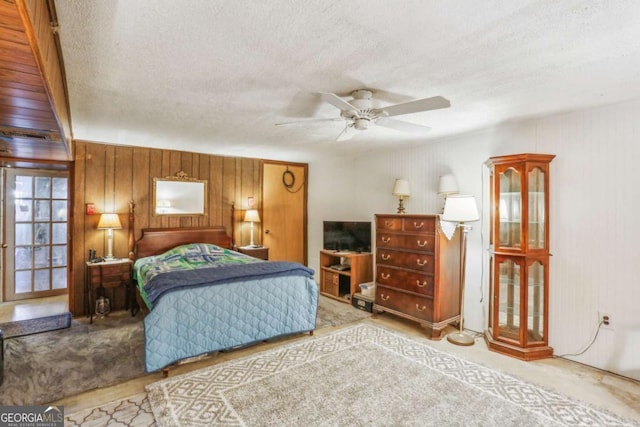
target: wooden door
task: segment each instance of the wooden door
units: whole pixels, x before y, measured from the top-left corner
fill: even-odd
[[[306,265],[307,259],[307,222],[306,213],[307,191],[307,165],[265,161],[263,168],[263,221],[262,225],[263,245],[269,248],[269,259],[275,261],[295,261]]]

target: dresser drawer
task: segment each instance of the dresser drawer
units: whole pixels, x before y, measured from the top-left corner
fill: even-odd
[[[433,273],[435,269],[435,260],[433,254],[397,251],[392,249],[378,248],[376,259],[378,265],[388,265],[420,271],[428,273]]]
[[[435,235],[427,233],[423,234],[399,234],[388,232],[378,232],[376,235],[376,242],[377,248],[393,248],[404,249],[427,252],[433,252],[435,247]]]
[[[398,231],[402,230],[403,224],[403,218],[377,217],[376,220],[376,228],[380,230]]]
[[[128,283],[130,279],[130,265],[126,263],[118,263],[120,264],[108,265],[94,265],[89,268],[89,281],[91,285],[100,285],[106,288],[121,286],[125,283]]]
[[[376,273],[376,282],[383,285],[412,292],[427,296],[432,297],[434,293],[434,280],[433,275],[428,274],[424,274],[391,268],[387,268],[383,266],[378,266]]]
[[[408,231],[415,231],[431,233],[435,233],[435,218],[404,218],[403,221],[403,230]]]
[[[384,307],[404,313],[417,318],[431,321],[433,318],[433,300],[427,297],[421,297],[406,293],[402,291],[387,288],[381,286],[377,286],[375,303]]]

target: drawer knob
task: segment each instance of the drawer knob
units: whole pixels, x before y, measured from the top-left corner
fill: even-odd
[[[382,239],[382,240],[384,243],[388,243],[392,240],[390,239],[392,238],[388,237],[383,236]]]
[[[416,280],[416,285],[421,288],[425,287],[427,284],[427,282],[425,281]]]
[[[382,279],[386,280],[390,278],[391,274],[389,273],[381,273],[381,275]]]
[[[423,247],[427,246],[428,242],[427,240],[421,242],[420,240],[417,240],[417,244],[419,247]]]
[[[416,222],[414,222],[414,228],[415,228],[419,229],[423,227],[424,223],[425,222],[420,222],[419,224]]]
[[[384,252],[381,256],[382,259],[385,260],[385,261],[390,259],[392,257],[388,254],[384,254]]]
[[[381,298],[384,302],[385,301],[389,300],[390,296],[386,296],[383,294],[381,294]]]
[[[428,264],[428,259],[423,260],[419,259],[416,260],[416,261],[419,266],[424,266]]]
[[[421,312],[425,310],[426,308],[427,307],[423,305],[421,308],[417,303],[416,305],[416,309]]]

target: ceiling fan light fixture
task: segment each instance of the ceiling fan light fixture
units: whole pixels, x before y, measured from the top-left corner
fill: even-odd
[[[370,122],[370,120],[366,118],[357,118],[354,122],[354,128],[358,130],[364,130],[368,129]]]

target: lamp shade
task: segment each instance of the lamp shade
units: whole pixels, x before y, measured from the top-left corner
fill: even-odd
[[[254,209],[248,209],[250,210],[246,210],[244,218],[245,223],[246,222],[260,222],[260,219],[258,211]]]
[[[444,208],[442,219],[446,221],[462,223],[460,222],[470,222],[479,220],[479,216],[474,196],[468,195],[452,195],[447,197]]]
[[[393,189],[393,190],[392,194],[396,196],[402,196],[406,197],[410,196],[410,189],[408,181],[403,179],[396,179]]]
[[[106,214],[101,214],[101,216],[97,226],[98,229],[122,229],[121,223],[117,214],[108,214],[104,213]]]
[[[439,177],[438,194],[444,195],[455,194],[459,192],[458,187],[457,181],[454,175],[450,174],[446,174]]]

